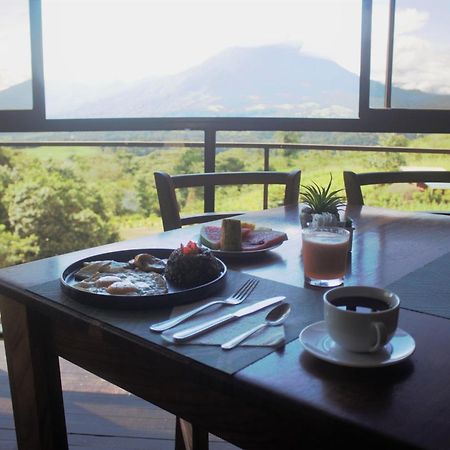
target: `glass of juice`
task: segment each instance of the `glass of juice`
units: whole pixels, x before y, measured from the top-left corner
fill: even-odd
[[[306,228],[302,230],[303,263],[304,267],[305,281],[310,285],[322,287],[334,287],[342,284],[345,276],[350,234],[346,229],[337,227],[332,227],[328,228]]]

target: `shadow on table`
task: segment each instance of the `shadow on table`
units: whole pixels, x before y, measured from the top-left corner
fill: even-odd
[[[390,366],[375,368],[359,368],[343,367],[323,361],[303,351],[299,359],[303,368],[310,374],[321,381],[322,392],[328,400],[348,410],[358,410],[370,408],[371,412],[384,410],[391,402],[395,387],[409,377],[414,372],[414,365],[409,359]]]

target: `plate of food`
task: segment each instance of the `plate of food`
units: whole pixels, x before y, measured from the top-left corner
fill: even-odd
[[[187,245],[181,244],[178,249],[131,249],[100,254],[82,259],[68,266],[63,272],[60,278],[60,283],[64,292],[73,299],[94,306],[105,308],[135,309],[164,307],[192,302],[215,293],[223,287],[227,271],[225,264],[210,252],[190,241]]]
[[[288,239],[286,233],[265,227],[259,227],[251,223],[242,222],[236,219],[223,219],[221,226],[213,225],[203,225],[200,232],[199,243],[203,246],[211,250],[212,253],[219,257],[249,257],[258,255],[272,250],[280,246],[284,241]]]

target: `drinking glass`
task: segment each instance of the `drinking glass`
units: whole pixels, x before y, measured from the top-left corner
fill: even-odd
[[[347,258],[350,234],[348,230],[339,227],[315,228],[310,227],[302,230],[303,261],[305,278],[306,282],[311,285],[321,287],[333,287],[341,285],[343,282],[346,269]]]

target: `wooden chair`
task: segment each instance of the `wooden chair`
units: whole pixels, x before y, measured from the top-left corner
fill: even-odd
[[[361,186],[377,184],[404,183],[449,183],[450,189],[450,171],[416,171],[394,172],[384,172],[362,173],[357,174],[350,171],[344,171],[344,181],[347,199],[347,204],[360,205],[364,205],[364,199],[362,193]]]
[[[265,186],[277,184],[285,186],[283,205],[298,204],[301,170],[294,170],[290,172],[222,172],[178,175],[170,175],[164,172],[155,172],[154,174],[164,231],[180,228],[185,225],[207,222],[236,215],[243,212],[229,212],[223,213],[214,211],[214,197],[211,205],[208,209],[205,196],[205,204],[203,213],[181,218],[176,193],[176,189],[191,187],[204,187],[206,195],[206,189],[216,186],[255,184]],[[267,209],[267,193],[264,197],[263,208]]]

